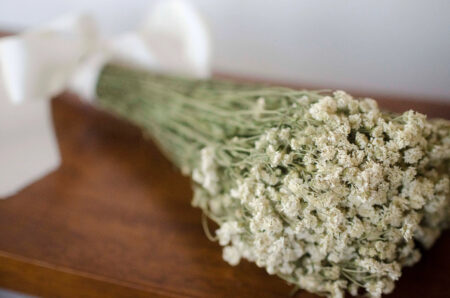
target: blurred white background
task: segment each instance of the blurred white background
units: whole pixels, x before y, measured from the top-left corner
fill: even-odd
[[[399,95],[415,98],[450,101],[450,1],[446,0],[284,0],[271,1],[250,0],[191,0],[205,17],[211,28],[214,48],[213,67],[217,71],[255,78],[262,78],[307,86],[337,88],[363,92]],[[91,0],[0,0],[0,30],[16,31],[54,18],[64,13],[85,11],[92,12],[100,22],[102,30],[109,35],[135,27],[156,0],[129,0],[125,1]]]

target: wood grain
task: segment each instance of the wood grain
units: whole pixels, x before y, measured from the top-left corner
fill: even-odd
[[[62,166],[56,171],[7,200],[0,201],[0,286],[32,294],[53,297],[241,297],[288,297],[291,287],[284,282],[252,264],[245,262],[236,267],[228,266],[221,258],[221,250],[218,244],[207,240],[200,225],[201,213],[190,206],[191,192],[188,179],[181,176],[150,141],[145,140],[136,128],[80,102],[75,96],[65,94],[52,101],[53,115],[63,160]],[[406,269],[391,297],[450,297],[450,238],[446,232],[416,267]],[[397,111],[413,108],[426,113],[450,118],[450,105],[442,104],[382,99],[381,105]],[[316,297],[306,292],[298,292],[297,297]]]

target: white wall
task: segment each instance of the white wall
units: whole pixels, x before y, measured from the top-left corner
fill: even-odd
[[[215,69],[224,72],[325,87],[360,90],[371,92],[390,93],[425,98],[450,100],[450,1],[446,0],[250,0],[192,0],[210,23],[213,35],[215,51],[214,60]],[[47,20],[69,11],[92,11],[99,19],[105,32],[114,33],[134,26],[155,0],[108,1],[104,0],[0,0],[0,28],[18,29]]]

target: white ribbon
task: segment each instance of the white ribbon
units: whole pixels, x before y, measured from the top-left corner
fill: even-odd
[[[151,12],[139,29],[109,40],[100,37],[94,20],[86,15],[78,15],[66,16],[54,22],[18,35],[0,39],[0,198],[9,196],[60,166],[60,157],[51,122],[49,99],[68,88],[87,99],[95,99],[95,88],[100,70],[105,63],[112,61],[150,70],[181,74],[199,77],[207,77],[210,73],[210,41],[207,29],[198,13],[184,0],[161,1]]]

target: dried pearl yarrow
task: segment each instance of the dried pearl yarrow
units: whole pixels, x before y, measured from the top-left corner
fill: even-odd
[[[333,297],[343,297],[346,291],[353,295],[364,292],[376,297],[392,291],[403,267],[414,264],[420,259],[417,243],[429,248],[449,222],[450,123],[444,120],[428,121],[423,115],[410,111],[400,115],[380,111],[375,101],[368,99],[356,100],[341,90],[330,94],[320,92],[235,84],[229,82],[193,80],[150,74],[108,65],[103,71],[99,81],[98,92],[100,105],[115,112],[139,125],[156,140],[167,156],[187,174],[191,175],[195,183],[193,205],[200,207],[207,216],[220,225],[215,234],[223,248],[223,258],[233,266],[246,259],[293,284],[312,292]]]
[[[276,274],[306,290],[334,297],[343,297],[346,290],[355,296],[361,288],[374,297],[393,291],[395,281],[400,277],[402,267],[416,263],[421,256],[415,243],[420,241],[429,248],[448,223],[449,205],[449,123],[444,121],[427,122],[423,115],[410,111],[400,116],[380,112],[375,101],[368,99],[359,101],[339,90],[331,96],[325,96],[318,100],[301,99],[296,102],[300,119],[269,128],[253,141],[250,151],[239,165],[222,168],[216,157],[215,165],[211,165],[211,152],[218,152],[221,147],[208,147],[208,166],[204,167],[203,153],[199,168],[194,169],[200,172],[194,205],[207,206],[200,202],[212,200],[217,192],[232,203],[219,210],[204,210],[221,225],[216,234],[220,244],[224,246],[223,257],[230,265],[235,265],[243,258],[265,268],[269,274]],[[263,100],[259,98],[254,109],[261,112]],[[215,182],[219,189],[210,188],[210,180]]]

